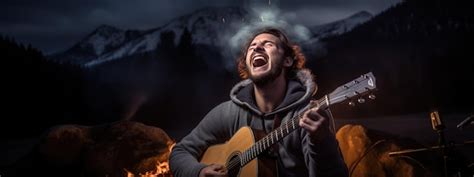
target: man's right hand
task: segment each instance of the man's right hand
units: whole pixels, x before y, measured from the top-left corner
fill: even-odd
[[[225,166],[218,164],[212,164],[200,170],[199,177],[227,177],[227,171],[225,167]]]

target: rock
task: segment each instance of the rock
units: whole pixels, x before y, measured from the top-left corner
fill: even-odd
[[[39,152],[43,155],[45,160],[49,163],[60,166],[70,165],[78,162],[81,153],[85,144],[87,144],[91,141],[88,136],[88,128],[83,126],[71,125],[65,125],[63,126],[55,127],[48,133],[42,141],[39,147]]]
[[[409,177],[432,176],[431,172],[419,161],[412,158],[389,157],[389,152],[404,150],[407,147],[414,147],[418,144],[412,140],[402,138],[382,132],[378,132],[373,130],[369,130],[360,125],[350,125],[350,124],[342,127],[337,131],[336,136],[343,154],[344,160],[348,168],[351,177]]]
[[[122,177],[127,175],[126,170],[137,175],[156,170],[158,162],[162,162],[167,161],[170,151],[170,147],[175,143],[162,129],[140,123],[129,121],[122,121],[100,126],[90,127],[75,125],[65,125],[54,128],[46,135],[39,147],[39,151],[44,160],[50,163],[54,167],[59,168],[70,165],[78,165],[77,171],[85,176],[118,176]]]

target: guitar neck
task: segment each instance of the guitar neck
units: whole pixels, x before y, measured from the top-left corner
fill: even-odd
[[[315,107],[320,107],[318,108],[323,109],[329,105],[329,100],[327,95],[322,98],[318,100],[316,100],[315,104],[309,104],[305,107],[295,116],[291,118],[283,123],[277,128],[258,141],[251,147],[243,152],[241,155],[241,164],[244,165],[254,159],[263,152],[281,140],[295,130],[300,129],[299,123],[299,119],[302,118],[304,113],[308,110]]]

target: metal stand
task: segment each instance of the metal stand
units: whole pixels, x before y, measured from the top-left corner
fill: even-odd
[[[449,149],[448,145],[447,145],[444,133],[444,126],[442,129],[438,130],[437,131],[439,138],[438,146],[440,147],[443,158],[443,165],[444,173],[444,177],[448,177],[448,164],[449,152],[448,154]]]
[[[449,177],[448,175],[456,174],[457,177],[464,177],[463,174],[466,175],[466,173],[461,169],[466,169],[469,167],[464,168],[460,167],[461,168],[455,169],[458,171],[451,171],[449,170],[456,166],[449,166],[454,165],[449,162],[454,160],[460,160],[458,159],[453,159],[452,155],[454,152],[454,148],[456,147],[468,145],[474,145],[474,140],[465,141],[463,144],[448,144],[445,137],[444,131],[445,127],[442,121],[439,116],[437,111],[435,111],[430,113],[432,126],[433,130],[437,131],[438,137],[438,145],[426,148],[413,149],[409,149],[400,151],[390,152],[389,155],[391,157],[403,156],[408,154],[428,151],[432,152],[434,150],[439,150],[443,158],[443,171],[444,177]],[[472,175],[473,172],[469,172],[468,176]],[[461,165],[459,164],[453,164],[456,165]],[[451,173],[456,172],[458,173]]]

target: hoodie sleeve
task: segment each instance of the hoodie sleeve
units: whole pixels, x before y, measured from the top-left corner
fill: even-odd
[[[172,151],[169,159],[171,171],[173,172],[173,176],[178,177],[197,177],[201,169],[207,165],[198,162],[198,160],[203,153],[210,145],[224,142],[230,138],[229,129],[232,124],[229,119],[231,119],[227,113],[230,111],[230,105],[223,103],[209,112],[193,130],[178,143],[175,146]]]
[[[311,141],[311,139],[306,131],[303,131],[302,145],[304,156],[305,162],[307,166],[310,177],[348,177],[348,170],[343,158],[336,138],[334,132],[328,132],[327,136],[316,142]],[[325,115],[331,115],[327,113],[323,115],[331,119],[333,118],[330,116]],[[331,131],[331,128],[328,127],[327,131]],[[325,124],[328,126],[330,124]]]

